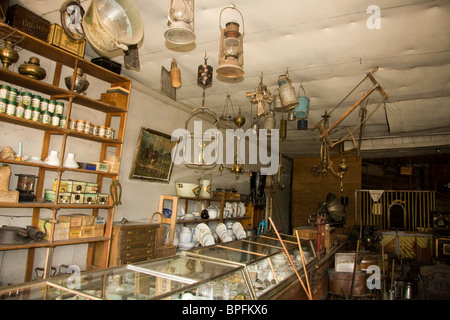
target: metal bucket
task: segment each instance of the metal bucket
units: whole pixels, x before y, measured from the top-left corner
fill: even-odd
[[[310,100],[308,97],[304,96],[298,96],[298,106],[294,108],[294,113],[296,118],[299,119],[305,119],[308,117],[309,111]]]
[[[118,49],[128,50],[128,45],[138,44],[143,37],[144,29],[139,10],[136,6],[133,0],[92,0],[83,18],[83,25],[87,39],[94,48],[102,52],[107,52],[114,51]]]
[[[298,120],[297,123],[297,129],[300,130],[307,130],[308,126],[308,121],[306,120]]]

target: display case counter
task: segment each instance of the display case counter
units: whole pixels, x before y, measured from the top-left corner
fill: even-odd
[[[111,268],[77,273],[50,278],[46,280],[30,282],[19,285],[0,288],[0,300],[61,300],[65,299],[118,300],[247,300],[285,298],[286,289],[289,293],[294,289],[298,291],[302,290],[296,274],[277,238],[258,236],[207,247],[197,247],[175,256],[147,261]],[[305,276],[298,246],[294,243],[293,239],[286,236],[284,241],[286,249],[300,276]],[[309,274],[319,263],[313,251],[314,247],[304,240],[302,247],[306,260],[306,270]],[[310,282],[314,285],[313,275]]]

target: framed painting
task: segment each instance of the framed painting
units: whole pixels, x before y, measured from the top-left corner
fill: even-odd
[[[177,141],[171,141],[171,136],[166,134],[142,127],[140,132],[129,178],[132,179],[138,179],[158,182],[169,183],[173,167],[171,152],[176,145]]]

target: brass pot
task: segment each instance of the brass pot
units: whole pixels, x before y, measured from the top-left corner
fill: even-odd
[[[41,67],[40,66],[40,62],[39,58],[35,57],[31,57],[28,62],[26,62],[20,65],[18,70],[20,74],[27,76],[34,79],[41,80],[45,78],[46,76],[46,70]]]
[[[13,63],[17,62],[19,57],[18,53],[14,50],[14,46],[11,41],[7,40],[5,41],[5,45],[1,50],[0,48],[0,53],[1,61],[4,67],[7,68]]]

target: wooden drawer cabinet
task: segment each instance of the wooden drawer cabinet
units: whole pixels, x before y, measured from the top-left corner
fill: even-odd
[[[109,267],[117,266],[156,258],[156,229],[160,226],[157,224],[130,222],[124,224],[119,222],[113,224],[111,250]]]

